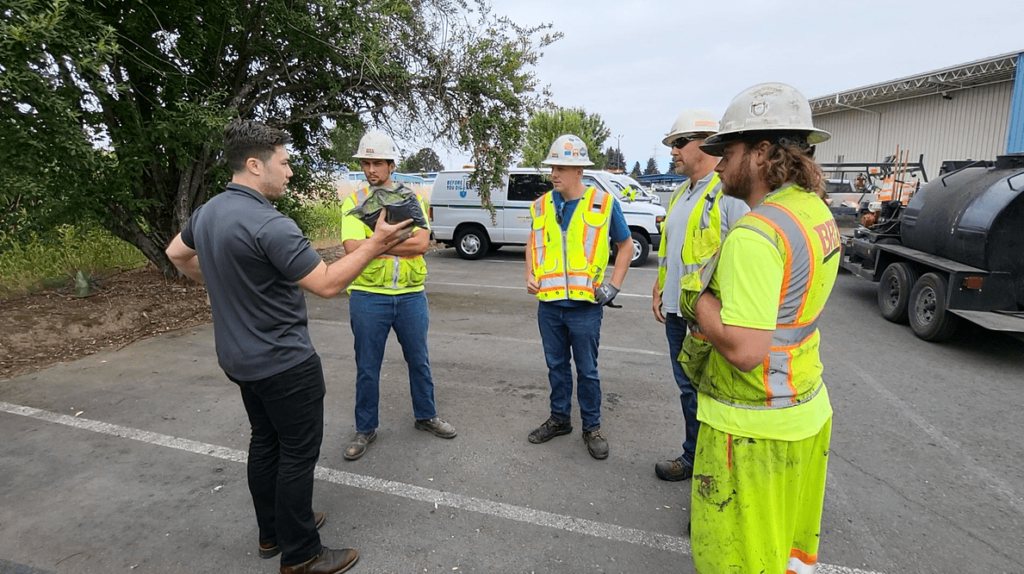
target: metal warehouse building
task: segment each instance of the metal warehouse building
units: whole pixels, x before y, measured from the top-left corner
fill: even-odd
[[[823,96],[810,100],[815,126],[832,133],[832,139],[817,146],[816,159],[821,162],[878,162],[894,154],[896,148],[909,151],[909,160],[915,162],[922,153],[928,177],[934,179],[943,160],[992,159],[1003,153],[1024,151],[1024,68],[1021,64],[1024,53],[1014,52],[921,74]]]

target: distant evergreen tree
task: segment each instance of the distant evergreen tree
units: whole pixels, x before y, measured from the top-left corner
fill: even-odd
[[[643,173],[645,175],[657,174],[661,172],[660,171],[655,158],[651,157],[648,161],[645,169]]]
[[[631,177],[635,178],[640,176],[641,174],[641,170],[639,162],[635,162],[631,172],[630,173]]]
[[[624,155],[622,154],[621,149],[608,147],[605,153],[606,159],[605,169],[610,170],[619,170],[623,172],[625,171],[626,167]]]

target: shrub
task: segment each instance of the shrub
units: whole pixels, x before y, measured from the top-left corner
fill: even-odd
[[[0,253],[0,296],[9,296],[38,288],[72,284],[77,271],[82,270],[88,276],[105,274],[143,265],[147,260],[138,249],[96,225],[62,225],[43,235],[32,233],[28,239],[16,240],[0,230],[0,245],[4,246]]]

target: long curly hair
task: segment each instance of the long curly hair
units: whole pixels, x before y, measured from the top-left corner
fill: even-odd
[[[825,177],[819,166],[813,158],[813,149],[801,142],[784,137],[774,141],[770,141],[771,145],[767,153],[768,165],[766,175],[767,182],[772,190],[778,189],[787,183],[795,183],[804,189],[824,198],[825,194]]]

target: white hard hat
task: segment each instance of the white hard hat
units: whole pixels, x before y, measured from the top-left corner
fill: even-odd
[[[810,106],[805,96],[795,88],[784,83],[772,82],[756,85],[745,90],[733,99],[722,118],[721,131],[707,138],[701,146],[702,151],[711,155],[722,156],[725,145],[733,141],[748,139],[744,134],[752,133],[751,137],[757,137],[751,132],[777,132],[781,135],[799,135],[808,146],[829,140],[830,134],[813,126]]]
[[[671,146],[674,141],[681,136],[692,136],[700,134],[712,134],[719,131],[719,124],[716,118],[710,111],[703,109],[689,109],[682,112],[676,119],[663,141],[664,145]]]
[[[579,137],[570,134],[566,134],[558,137],[552,144],[547,158],[542,163],[546,165],[576,166],[581,167],[595,165],[589,159],[588,153],[586,145]]]
[[[366,133],[360,140],[356,152],[353,157],[357,159],[376,159],[397,161],[401,159],[392,138],[384,132],[373,130]]]

